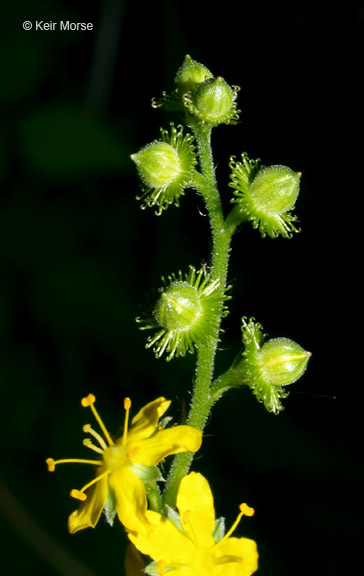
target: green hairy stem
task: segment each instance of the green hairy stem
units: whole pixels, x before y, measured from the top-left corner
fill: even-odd
[[[213,244],[211,258],[211,274],[213,279],[219,279],[219,289],[222,296],[226,288],[229,254],[231,239],[234,230],[233,226],[226,230],[220,196],[217,186],[211,143],[211,127],[196,124],[192,127],[197,141],[201,172],[195,176],[195,186],[203,197],[205,202],[212,231]],[[218,337],[208,346],[201,346],[198,350],[196,372],[192,401],[186,424],[203,431],[213,403],[210,391],[213,376],[215,355],[218,341]],[[179,485],[183,477],[187,474],[192,462],[194,454],[190,453],[183,453],[175,456],[169,473],[163,498],[164,504],[174,507]],[[221,322],[221,309],[216,311],[219,326]]]

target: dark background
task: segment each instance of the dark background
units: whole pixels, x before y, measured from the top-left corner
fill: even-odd
[[[363,482],[360,351],[355,294],[359,271],[357,230],[361,225],[358,203],[361,194],[357,156],[360,139],[359,81],[361,74],[364,3],[337,4],[310,2],[282,3],[232,2],[221,5],[202,2],[157,0],[147,4],[122,0],[55,2],[21,0],[3,5],[0,47],[0,380],[1,399],[0,568],[3,574],[88,576],[123,574],[124,536],[119,524],[111,530],[102,520],[96,528],[71,536],[67,532],[67,516],[75,507],[68,491],[85,483],[90,475],[76,466],[58,468],[54,475],[46,473],[45,457],[83,457],[82,425],[90,419],[80,406],[80,398],[93,391],[110,430],[116,433],[123,423],[122,398],[131,395],[135,409],[161,394],[174,400],[170,411],[177,422],[189,398],[195,358],[155,361],[134,321],[149,290],[160,286],[160,276],[208,261],[209,231],[201,201],[189,191],[178,210],[172,207],[158,219],[151,211],[141,212],[135,198],[140,188],[129,155],[159,135],[159,126],[167,126],[172,117],[150,108],[150,98],[172,88],[174,75],[187,53],[232,84],[240,84],[239,106],[242,110],[240,125],[216,128],[213,141],[219,181],[227,205],[228,156],[246,151],[266,164],[284,164],[303,173],[297,209],[303,231],[290,241],[263,239],[247,226],[234,238],[230,272],[234,298],[216,365],[216,374],[227,368],[239,346],[241,315],[254,316],[272,337],[288,336],[313,353],[308,370],[292,390],[279,417],[268,415],[247,390],[229,392],[215,407],[194,469],[207,474],[215,495],[217,515],[225,515],[230,526],[242,500],[256,508],[255,518],[243,520],[236,533],[257,539],[260,553],[260,575],[343,575],[357,559],[362,542]],[[94,23],[93,32],[23,31],[22,21],[69,21]]]

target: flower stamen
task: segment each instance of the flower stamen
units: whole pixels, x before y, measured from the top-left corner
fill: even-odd
[[[87,438],[83,440],[83,445],[87,447],[100,454],[103,454],[104,450],[101,448],[93,444],[90,438]]]
[[[127,453],[126,456],[128,459],[133,458],[135,457],[140,450],[140,447],[136,446],[132,451]]]
[[[85,459],[65,459],[55,460],[51,458],[46,459],[46,463],[48,467],[48,471],[52,472],[55,470],[55,466],[59,464],[68,463],[78,463],[89,464],[98,466],[102,465],[102,461],[89,460]]]
[[[166,572],[165,562],[163,560],[159,560],[157,564],[157,571],[159,575],[163,576]]]
[[[109,444],[109,446],[114,446],[114,442],[113,441],[98,413],[94,405],[94,404],[96,400],[95,396],[93,394],[89,394],[89,395],[81,400],[81,405],[84,407],[90,407],[96,420],[98,423],[105,437]]]
[[[90,424],[87,424],[83,426],[83,431],[93,436],[99,443],[102,449],[102,451],[106,449],[108,447],[107,446],[104,440],[101,435],[94,430],[92,428]]]
[[[191,540],[198,546],[198,539],[192,524],[190,521],[191,510],[186,510],[183,515],[182,518],[182,526],[185,525],[189,525],[189,533],[188,535]]]
[[[87,499],[87,495],[85,493],[86,490],[94,484],[96,483],[103,478],[111,473],[111,470],[107,470],[101,474],[88,483],[80,490],[73,489],[70,493],[71,497],[72,497],[79,500],[84,501]]]
[[[239,514],[232,526],[222,539],[217,545],[221,544],[221,543],[229,538],[235,530],[239,523],[243,515],[249,516],[253,516],[254,514],[254,510],[253,508],[248,506],[245,502],[239,505],[240,512]]]
[[[124,408],[126,412],[124,423],[124,428],[122,442],[122,446],[125,447],[127,443],[128,424],[131,405],[131,401],[129,397],[124,398]]]

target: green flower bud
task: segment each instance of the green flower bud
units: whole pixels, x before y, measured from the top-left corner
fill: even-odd
[[[158,324],[168,330],[173,330],[177,328],[180,331],[189,330],[199,319],[202,312],[202,308],[199,295],[196,287],[192,286],[187,281],[176,281],[171,284],[162,294],[155,307],[154,314]]]
[[[193,137],[189,135],[183,136],[183,130],[180,125],[177,129],[171,123],[171,131],[161,130],[161,139],[148,144],[137,153],[132,155],[131,159],[135,162],[142,184],[143,194],[136,199],[142,200],[142,209],[153,206],[157,206],[156,214],[159,214],[171,204],[179,205],[179,199],[184,193],[185,188],[191,187],[193,181],[194,169],[197,162],[193,143]]]
[[[302,376],[306,369],[309,358],[311,354],[305,350],[295,342],[287,338],[272,339],[265,343],[258,353],[258,357],[260,361],[261,371],[264,377],[270,384],[278,386],[285,386],[294,383]]]
[[[158,142],[158,141],[147,145],[136,154],[132,155],[133,160],[137,166],[141,178],[146,186],[153,188],[164,187],[172,183],[178,176],[181,170],[181,165],[177,151],[169,144],[165,142]]]
[[[263,237],[267,234],[272,238],[280,235],[287,238],[297,231],[293,223],[297,218],[289,212],[294,208],[299,191],[300,172],[295,172],[284,166],[271,166],[258,168],[259,160],[249,160],[246,154],[242,154],[242,162],[238,162],[232,157],[230,163],[232,170],[230,187],[234,188],[234,197],[231,202],[236,203],[241,216],[242,221],[247,220],[252,222],[254,228],[259,228]]]
[[[203,82],[207,79],[214,78],[212,74],[205,66],[194,60],[187,54],[183,63],[177,72],[175,78],[175,84],[178,91],[181,95],[194,90]]]
[[[177,72],[175,78],[175,89],[170,92],[163,91],[160,99],[152,98],[152,107],[157,108],[163,108],[168,111],[184,111],[185,109],[182,98],[185,94],[194,92],[199,85],[207,79],[213,77],[210,71],[205,66],[194,60],[187,54],[183,63]]]
[[[236,101],[239,87],[235,86],[230,87],[222,77],[214,78],[211,72],[202,64],[194,60],[187,54],[184,61],[177,72],[175,78],[175,89],[169,93],[163,91],[161,99],[152,99],[152,107],[157,108],[162,107],[169,111],[185,111],[188,121],[192,115],[198,122],[206,123],[214,127],[222,123],[229,124],[235,122],[239,119]]]
[[[195,93],[187,93],[184,97],[184,103],[187,110],[201,121],[209,124],[213,127],[223,123],[228,124],[238,120],[239,111],[236,106],[237,95],[239,87],[230,87],[221,76],[216,78],[209,78],[199,85]]]
[[[243,353],[243,361],[247,382],[259,402],[263,402],[267,410],[277,414],[283,409],[280,399],[287,397],[288,393],[284,387],[297,381],[305,372],[311,353],[306,351],[295,342],[287,338],[279,338],[268,340],[265,344],[261,326],[252,319],[242,318],[242,336],[245,349]]]
[[[219,280],[212,280],[203,267],[197,273],[195,268],[191,266],[189,272],[183,275],[181,271],[177,275],[173,274],[168,277],[167,281],[163,279],[165,285],[161,290],[161,295],[154,307],[151,317],[145,319],[137,318],[138,322],[143,324],[142,329],[155,329],[156,333],[148,338],[146,348],[153,347],[157,359],[166,352],[168,361],[176,356],[183,356],[188,352],[193,353],[195,349],[202,345],[208,345],[217,339],[219,331],[219,321],[222,316],[226,316],[227,312],[224,302],[229,298],[225,293],[221,293]]]

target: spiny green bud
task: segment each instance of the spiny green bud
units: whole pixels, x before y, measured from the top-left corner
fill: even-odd
[[[239,87],[230,85],[221,77],[215,78],[207,67],[186,55],[184,62],[177,72],[175,78],[175,88],[171,93],[163,92],[160,100],[152,99],[152,106],[156,108],[162,107],[170,111],[185,111],[188,121],[192,119],[214,126],[224,123],[228,124],[236,122],[239,118],[239,111],[236,103]]]
[[[232,169],[230,187],[234,188],[234,197],[232,201],[236,204],[241,215],[242,221],[247,220],[252,222],[254,228],[259,228],[263,237],[267,234],[273,238],[279,235],[287,238],[291,237],[292,233],[298,231],[293,224],[297,218],[289,212],[294,208],[299,192],[300,172],[295,172],[284,166],[278,165],[258,168],[259,160],[249,160],[246,154],[242,154],[242,162],[236,162],[233,156],[229,162]]]
[[[230,87],[228,83],[221,77],[209,78],[199,85],[195,93],[187,93],[184,97],[184,103],[187,110],[201,121],[209,124],[213,127],[223,123],[228,124],[238,120],[238,111],[236,105],[237,94],[239,89],[238,87]]]
[[[181,95],[185,94],[187,92],[193,91],[203,82],[207,79],[213,77],[212,73],[202,64],[194,60],[187,54],[183,63],[177,72],[175,78],[175,85]]]
[[[274,166],[264,167],[259,171],[251,185],[250,192],[255,201],[258,210],[272,215],[285,213],[294,207],[299,191],[299,181],[302,173],[294,172],[290,169],[284,166]]]
[[[163,279],[165,285],[161,290],[161,295],[155,305],[151,317],[145,319],[137,318],[138,322],[143,324],[142,329],[156,329],[155,335],[148,338],[146,348],[153,347],[157,359],[167,352],[167,360],[171,360],[175,356],[183,356],[188,352],[193,353],[195,349],[202,345],[208,345],[214,342],[218,336],[220,318],[227,315],[227,310],[224,303],[228,298],[225,293],[221,291],[219,279],[213,280],[203,267],[197,272],[195,268],[191,266],[189,272],[183,275],[181,271],[176,275],[172,273],[167,280]]]
[[[142,184],[143,194],[136,199],[143,201],[141,208],[156,206],[158,215],[171,204],[179,205],[179,198],[184,194],[184,190],[192,185],[195,166],[197,162],[192,135],[183,136],[183,130],[181,126],[176,129],[172,123],[170,132],[161,129],[161,139],[148,144],[137,153],[132,155],[131,159],[135,162]]]
[[[306,369],[311,353],[307,352],[299,345],[293,341],[287,338],[272,339],[265,343],[258,353],[258,357],[260,361],[261,372],[266,380],[270,383],[277,386],[285,386],[294,383],[302,376]]]
[[[250,319],[242,318],[242,337],[245,348],[243,355],[243,362],[248,384],[259,402],[263,402],[267,410],[277,414],[283,409],[280,399],[287,397],[288,393],[284,387],[297,381],[305,372],[311,353],[306,351],[298,344],[287,338],[279,338],[268,340],[265,344],[261,325]]]
[[[181,331],[188,330],[198,321],[201,315],[202,309],[200,298],[196,287],[192,286],[187,281],[177,281],[171,283],[169,287],[162,293],[155,307],[154,314],[158,324],[168,330],[172,330],[177,329]]]
[[[198,86],[207,79],[213,77],[210,71],[202,64],[194,60],[188,55],[186,55],[183,64],[178,70],[175,77],[175,89],[170,92],[163,91],[160,99],[152,98],[152,107],[157,108],[163,108],[168,111],[185,111],[185,107],[183,101],[184,94],[195,92]]]
[[[178,153],[171,145],[164,142],[157,141],[147,145],[136,154],[132,154],[132,159],[135,163],[138,169],[141,178],[145,185],[151,188],[156,188],[165,187],[172,183],[178,176],[181,170],[181,165]]]

